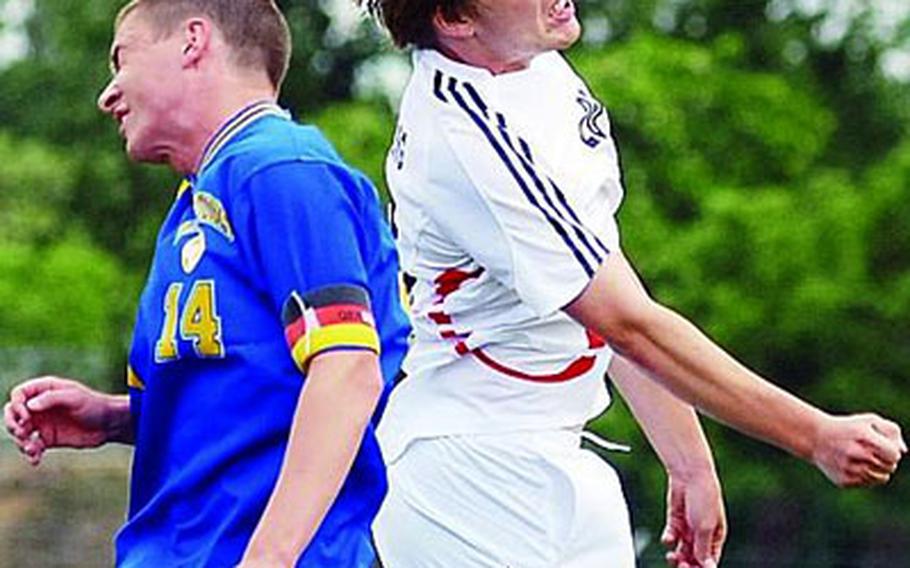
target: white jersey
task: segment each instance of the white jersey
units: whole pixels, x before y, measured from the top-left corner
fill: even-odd
[[[378,432],[387,461],[394,461],[413,439],[436,436],[577,427],[604,410],[610,402],[604,377],[612,353],[602,340],[560,311],[582,293],[607,255],[620,248],[615,216],[623,195],[618,160],[604,109],[557,51],[538,55],[527,69],[495,76],[482,69],[457,63],[432,50],[415,51],[413,75],[403,97],[395,139],[385,168],[394,203],[402,270],[416,282],[411,291],[414,340],[403,367],[407,377],[394,390]]]

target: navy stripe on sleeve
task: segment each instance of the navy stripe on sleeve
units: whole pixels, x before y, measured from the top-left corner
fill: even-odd
[[[511,139],[504,115],[496,112],[496,127],[507,146],[518,159],[526,172],[533,180],[535,186],[557,217],[572,228],[575,235],[582,243],[587,251],[595,258],[598,266],[603,260],[603,255],[609,254],[609,251],[599,238],[583,224],[562,191],[551,178],[547,177],[549,184],[563,208],[564,213],[554,204],[541,177],[536,170],[533,162],[530,158],[530,148],[521,137],[518,141],[524,155],[517,150]],[[464,87],[489,119],[487,112],[488,106],[483,100],[479,93],[470,83],[464,82]],[[451,79],[450,85],[455,81]]]
[[[533,156],[530,147],[524,139],[519,138],[519,143],[525,157],[529,163],[533,164],[534,162]]]
[[[498,128],[506,144],[518,158],[526,173],[530,176],[549,207],[568,225],[572,228],[575,235],[599,264],[603,262],[603,255],[608,253],[606,248],[597,236],[592,232],[588,231],[568,202],[565,196],[552,180],[548,178],[551,186],[555,192],[557,198],[572,220],[567,219],[554,202],[532,164],[525,160],[515,147],[511,140],[505,118],[502,114],[497,113]],[[601,252],[597,251],[591,243],[592,239]]]
[[[551,178],[547,178],[558,200],[578,226],[584,226],[574,210],[569,203],[564,193]],[[609,254],[609,251],[600,239],[594,234],[590,233],[593,238],[596,245],[604,254]]]
[[[433,91],[435,96],[444,103],[448,103],[448,101],[443,93],[442,85],[443,83],[443,76],[442,71],[436,70],[434,77],[434,86]]]
[[[593,277],[596,267],[585,256],[557,218],[542,205],[516,167],[510,159],[508,154],[481,116],[474,111],[457,89],[457,81],[452,77],[449,82],[449,92],[459,106],[469,117],[484,135],[498,156],[519,186],[525,196],[532,205],[541,212],[549,224],[563,240],[589,277]]]
[[[474,87],[470,83],[464,82],[463,85],[465,90],[470,96],[485,118],[489,119],[488,107]]]

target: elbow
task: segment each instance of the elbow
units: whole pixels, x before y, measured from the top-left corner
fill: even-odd
[[[371,412],[376,406],[384,390],[384,384],[378,364],[366,366],[362,372],[353,372],[351,390],[354,397],[363,404],[369,407]]]
[[[613,349],[623,354],[639,353],[647,343],[656,326],[660,324],[663,313],[666,309],[652,299],[638,279],[632,268],[621,254],[612,255],[594,277],[584,292],[564,309],[567,313],[587,328],[596,332],[608,342]]]
[[[351,372],[346,373],[347,397],[352,408],[358,409],[367,417],[372,415],[384,390],[384,383],[378,361],[378,357],[372,353],[355,354],[351,359]]]
[[[326,353],[315,359],[311,365],[308,380],[312,388],[318,389],[330,404],[340,406],[339,410],[369,419],[376,407],[384,389],[384,385],[377,355],[370,351],[340,351]]]
[[[659,322],[664,308],[649,297],[644,296],[613,311],[603,319],[600,332],[615,351],[637,361],[637,356],[651,343],[650,338]]]

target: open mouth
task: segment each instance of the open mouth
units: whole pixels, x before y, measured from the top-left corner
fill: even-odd
[[[574,0],[559,0],[551,6],[548,13],[549,17],[555,20],[562,21],[573,18],[575,14],[575,7]]]
[[[118,130],[121,135],[123,134],[125,126],[125,120],[129,113],[127,112],[117,112],[114,116],[115,120],[118,125]]]

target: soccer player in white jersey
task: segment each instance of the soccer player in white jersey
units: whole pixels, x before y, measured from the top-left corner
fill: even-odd
[[[557,51],[575,42],[581,31],[572,0],[371,0],[363,3],[382,20],[399,46],[415,45],[413,75],[403,97],[397,131],[387,164],[387,177],[395,202],[402,267],[412,278],[414,342],[404,365],[409,376],[394,390],[378,434],[389,469],[390,491],[373,527],[380,556],[388,567],[579,567],[635,565],[625,503],[612,468],[578,448],[581,426],[609,403],[602,376],[608,369],[670,473],[671,508],[680,545],[667,558],[678,566],[711,566],[719,560],[723,528],[721,505],[710,456],[691,408],[671,397],[662,387],[740,431],[770,442],[816,465],[839,487],[887,483],[907,449],[897,424],[874,415],[832,416],[781,390],[738,363],[688,321],[650,298],[623,252],[614,216],[623,196],[620,171],[605,111]]]

